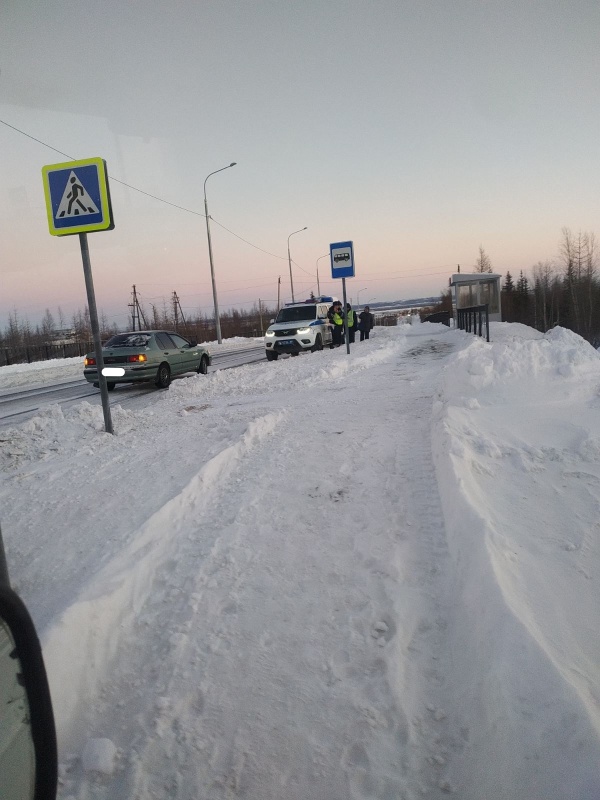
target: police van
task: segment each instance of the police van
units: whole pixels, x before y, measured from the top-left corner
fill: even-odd
[[[327,318],[327,312],[334,301],[334,297],[320,296],[311,298],[301,303],[290,303],[281,308],[276,318],[266,331],[265,340],[266,356],[268,360],[276,360],[280,354],[288,353],[295,356],[304,351],[316,352],[327,346],[331,346],[332,340],[331,326]]]

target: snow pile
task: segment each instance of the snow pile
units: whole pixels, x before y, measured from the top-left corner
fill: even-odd
[[[26,364],[17,364],[0,367],[0,389],[14,388],[39,384],[73,380],[80,378],[83,370],[83,356],[63,359],[54,359]]]
[[[82,757],[82,763],[84,771],[89,772],[96,772],[108,776],[113,774],[117,751],[112,741],[104,737],[99,739],[89,739],[85,746]]]
[[[469,753],[466,769],[484,797],[500,796],[498,788],[510,772],[516,785],[535,787],[536,797],[593,798],[600,796],[597,764],[600,727],[600,639],[597,634],[600,568],[598,409],[600,405],[600,357],[584,340],[569,331],[557,329],[544,336],[522,338],[512,325],[495,326],[491,346],[478,341],[449,360],[435,409],[433,443],[449,544],[454,564],[456,582],[452,625],[453,653],[448,665],[464,720],[477,713],[484,725]],[[523,759],[524,740],[528,745],[528,759]]]

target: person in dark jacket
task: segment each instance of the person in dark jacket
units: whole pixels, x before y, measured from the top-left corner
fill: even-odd
[[[350,303],[347,303],[346,315],[349,340],[350,345],[355,342],[355,335],[358,328],[358,320],[357,315],[352,308]]]
[[[370,312],[369,306],[365,306],[364,310],[360,314],[358,328],[360,332],[360,340],[369,339],[370,330],[374,327],[374,316]]]
[[[341,302],[335,301],[328,311],[327,317],[332,326],[332,347],[338,347],[344,343],[344,314]]]

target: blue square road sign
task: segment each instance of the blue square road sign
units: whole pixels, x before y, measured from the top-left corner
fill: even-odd
[[[330,243],[330,254],[332,278],[342,278],[355,277],[354,267],[353,241]]]
[[[43,166],[42,171],[47,213],[50,233],[57,236],[108,230],[114,229],[106,163],[102,158],[92,158],[72,162]]]

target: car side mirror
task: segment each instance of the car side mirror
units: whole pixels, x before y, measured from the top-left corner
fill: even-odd
[[[40,645],[34,625],[24,603],[9,586],[0,585],[0,799],[5,800],[55,800],[57,789],[58,765],[55,727],[49,688]]]
[[[275,319],[271,319],[270,322],[270,324],[274,324],[275,323]]]
[[[197,346],[198,345],[198,341],[195,339],[191,339],[190,342],[190,347],[192,348]]]

